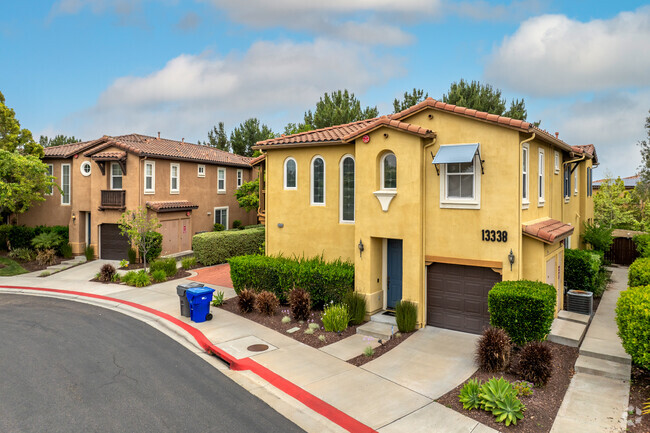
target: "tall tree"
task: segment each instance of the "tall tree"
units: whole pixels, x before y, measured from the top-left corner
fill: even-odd
[[[284,134],[287,135],[298,134],[296,133],[306,132],[312,130],[312,129],[311,125],[303,123],[289,123],[285,126],[284,130]]]
[[[252,181],[243,183],[241,187],[236,189],[235,196],[237,200],[240,207],[244,208],[247,212],[253,210],[257,210],[259,206],[259,178]]]
[[[156,217],[149,217],[147,209],[143,207],[139,207],[134,210],[128,210],[122,214],[118,222],[121,234],[126,235],[139,252],[143,260],[145,269],[147,266],[147,254],[158,242],[155,236],[148,235],[149,233],[157,230],[161,225]]]
[[[608,228],[634,229],[636,227],[630,194],[625,189],[624,183],[620,178],[612,179],[610,175],[607,177],[593,197],[594,205],[594,221],[598,226]]]
[[[642,140],[637,143],[640,149],[642,160],[641,164],[639,167],[640,183],[637,185],[638,193],[643,200],[646,201],[650,198],[650,110],[648,110],[649,116],[645,118],[646,139]]]
[[[229,143],[228,137],[225,131],[224,122],[219,122],[218,126],[213,126],[212,130],[208,132],[208,141],[204,141],[202,144],[199,140],[199,144],[210,146],[227,152],[231,151],[230,141]]]
[[[40,158],[44,155],[42,146],[34,141],[31,132],[26,129],[21,129],[19,121],[15,117],[15,111],[5,105],[5,96],[0,91],[0,149],[12,152],[18,152],[25,155],[33,155]]]
[[[256,118],[250,118],[242,123],[231,132],[230,141],[233,153],[245,156],[252,156],[253,154],[252,146],[258,141],[274,138],[275,136],[274,132],[267,126],[263,124]]]
[[[424,90],[420,89],[413,88],[412,93],[405,92],[402,100],[395,99],[393,103],[394,108],[394,112],[399,112],[409,108],[412,106],[417,104],[425,99],[429,97],[428,93],[424,93]]]
[[[312,129],[317,129],[353,122],[370,118],[377,117],[378,113],[377,107],[371,107],[367,106],[362,109],[360,101],[356,99],[355,95],[347,90],[343,91],[339,90],[335,92],[325,93],[317,103],[314,113],[310,110],[304,114],[304,124],[309,126]]]
[[[40,135],[39,143],[44,147],[51,147],[80,142],[81,140],[76,138],[73,136],[68,137],[60,134],[55,136],[55,137],[51,139],[47,136]]]

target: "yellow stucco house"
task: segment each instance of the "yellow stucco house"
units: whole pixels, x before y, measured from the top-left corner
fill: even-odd
[[[392,115],[258,142],[256,146],[264,155],[251,163],[262,165],[260,218],[266,222],[266,254],[300,255],[349,260],[355,264],[355,290],[366,297],[369,314],[392,309],[401,298],[418,304],[419,326],[429,325],[477,333],[488,323],[487,294],[495,282],[503,280],[531,279],[550,283],[558,289],[558,309],[563,307],[563,247],[579,248],[582,223],[592,218],[591,171],[597,159],[593,145],[572,146],[527,122],[447,104],[429,98],[415,106]]]

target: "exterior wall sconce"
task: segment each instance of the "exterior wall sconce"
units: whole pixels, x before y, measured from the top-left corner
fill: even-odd
[[[515,257],[511,248],[509,255],[508,256],[508,260],[510,264],[511,270],[512,272],[512,265],[513,265],[515,261]]]
[[[283,223],[279,223],[276,225],[280,228],[283,228],[284,226],[284,224]]]
[[[76,220],[76,215],[73,211],[72,216],[72,218],[73,224]]]
[[[360,241],[358,245],[358,247],[360,254],[360,259],[362,255],[362,253],[364,250],[364,246],[361,239],[360,240]]]

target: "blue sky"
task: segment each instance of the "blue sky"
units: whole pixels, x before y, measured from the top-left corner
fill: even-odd
[[[502,89],[506,99],[525,98],[529,120],[542,120],[541,126],[572,144],[595,143],[601,162],[595,177],[633,175],[641,160],[636,143],[645,138],[644,121],[650,107],[650,8],[639,1],[499,1],[469,0],[458,2],[439,0],[239,0],[75,0],[3,2],[0,6],[0,35],[3,66],[0,70],[0,90],[24,127],[39,135],[67,134],[84,139],[135,132],[191,141],[204,140],[212,126],[223,120],[228,131],[249,117],[256,117],[280,133],[286,123],[300,121],[305,110],[312,109],[324,92],[348,88],[366,105],[376,105],[382,115],[391,113],[393,99],[409,89],[420,88],[439,99],[453,81],[476,79]]]

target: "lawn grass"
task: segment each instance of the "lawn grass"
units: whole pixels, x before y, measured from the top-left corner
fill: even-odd
[[[0,257],[0,263],[6,266],[0,269],[0,276],[12,276],[27,273],[28,271],[21,266],[16,262],[8,258]]]

